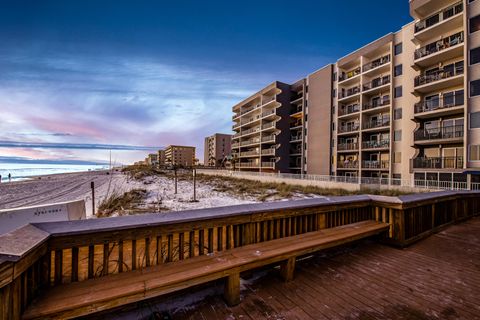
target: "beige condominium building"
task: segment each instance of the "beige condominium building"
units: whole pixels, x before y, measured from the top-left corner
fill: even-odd
[[[292,85],[271,85],[239,104],[233,107],[236,150],[240,156],[241,169],[263,170],[262,162],[273,163],[268,166],[273,171],[343,176],[358,178],[379,178],[414,181],[459,182],[477,181],[480,168],[480,0],[410,0],[410,12],[414,20],[399,31],[385,36],[317,71]],[[274,104],[265,110],[275,109],[275,115],[268,121],[251,118],[264,113],[262,96],[275,93]],[[246,147],[247,142],[255,142],[267,135],[258,130],[273,124],[276,128],[270,132],[276,139],[272,146],[256,145],[252,148]],[[275,156],[268,159],[256,157],[268,147],[275,151]],[[280,93],[285,96],[281,101],[276,98]],[[246,118],[252,121],[239,121]]]
[[[158,150],[157,155],[158,153],[158,160],[159,166],[164,166],[165,164],[165,150]]]
[[[232,135],[228,134],[223,134],[217,133],[213,135],[205,138],[204,151],[204,165],[214,167],[222,166],[225,164],[226,160],[231,154],[231,147]]]
[[[165,150],[165,165],[171,165],[183,167],[192,167],[195,163],[195,147],[188,146],[169,145]]]
[[[154,154],[148,154],[145,160],[145,161],[147,165],[156,166],[159,164],[158,159],[158,154],[156,153],[152,153]]]

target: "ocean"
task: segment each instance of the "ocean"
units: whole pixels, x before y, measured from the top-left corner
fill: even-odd
[[[34,176],[55,174],[62,173],[78,172],[96,170],[104,169],[108,169],[108,165],[84,165],[62,164],[43,164],[27,163],[29,164],[21,163],[0,163],[0,173],[2,182],[8,181],[8,174],[10,173],[12,176],[12,181],[24,180]]]

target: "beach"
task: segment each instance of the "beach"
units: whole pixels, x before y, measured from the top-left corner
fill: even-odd
[[[160,202],[164,211],[174,211],[190,209],[214,207],[257,202],[254,197],[236,197],[215,191],[213,187],[206,184],[197,184],[196,195],[198,202],[193,202],[193,182],[188,180],[179,180],[178,185],[178,193],[174,193],[173,180],[165,176],[148,176],[141,179],[134,179],[119,171],[95,171],[59,174],[40,176],[27,180],[0,184],[0,209],[14,208],[28,206],[34,206],[74,200],[85,200],[87,218],[93,218],[91,182],[94,182],[95,190],[95,213],[103,199],[113,193],[119,194],[136,189],[146,190],[147,194],[143,204],[145,208],[151,207],[153,212]]]

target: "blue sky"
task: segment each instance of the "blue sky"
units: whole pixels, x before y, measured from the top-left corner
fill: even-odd
[[[274,80],[292,82],[385,34],[396,31],[409,21],[408,0],[332,1],[141,1],[104,0],[48,1],[0,0],[0,157],[102,161],[108,158],[108,148],[93,148],[88,146],[109,145],[132,146],[127,149],[113,146],[116,160],[125,163],[140,159],[146,152],[143,147],[158,147],[170,144],[186,144],[198,147],[198,156],[202,158],[203,138],[214,132],[231,132],[231,106]],[[85,148],[71,148],[81,143]]]

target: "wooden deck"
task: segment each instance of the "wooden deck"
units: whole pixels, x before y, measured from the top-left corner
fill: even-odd
[[[242,304],[232,308],[226,306],[220,295],[208,297],[194,308],[182,308],[173,312],[173,319],[480,319],[480,218],[475,218],[461,224],[452,226],[406,249],[401,250],[367,241],[361,242],[354,246],[306,259],[298,263],[295,280],[284,284],[273,270],[257,280],[244,283],[242,293]]]

